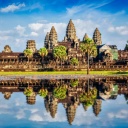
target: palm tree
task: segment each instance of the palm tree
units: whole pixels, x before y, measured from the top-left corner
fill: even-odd
[[[87,74],[89,74],[89,59],[92,55],[93,57],[97,56],[97,49],[96,45],[92,39],[88,38],[86,40],[82,42],[80,46],[80,50],[87,56]]]
[[[44,47],[42,48],[40,48],[38,53],[39,53],[42,58],[42,63],[43,61],[45,56],[47,56],[48,52],[46,48]]]
[[[70,63],[73,65],[78,65],[79,63],[78,59],[74,57],[70,60]]]
[[[25,49],[23,52],[26,57],[28,58],[28,63],[29,61],[29,60],[33,55],[33,53],[31,49]]]
[[[65,59],[67,55],[66,51],[66,47],[61,45],[57,46],[53,49],[53,54],[54,58],[59,59],[61,63],[61,67],[62,65],[62,59]]]

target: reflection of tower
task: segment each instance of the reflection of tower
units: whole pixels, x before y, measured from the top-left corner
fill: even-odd
[[[93,105],[93,111],[96,117],[97,115],[98,117],[99,112],[100,114],[101,108],[102,100],[98,99],[96,99]]]
[[[67,117],[67,121],[68,119],[69,124],[73,124],[72,123],[75,117],[76,110],[76,106],[71,104],[72,105],[68,105],[66,109]]]
[[[4,98],[8,100],[11,96],[12,92],[3,92],[4,96]]]
[[[31,104],[35,104],[36,100],[36,95],[34,91],[31,96],[26,96],[27,103],[33,105]]]
[[[48,101],[45,97],[44,102],[44,104],[47,112],[49,112],[49,106]]]
[[[75,117],[76,109],[79,103],[79,99],[76,98],[74,98],[72,101],[73,101],[73,103],[65,103],[63,104],[64,108],[66,108],[67,120],[68,120],[69,124],[72,124],[73,121]],[[74,101],[73,100],[74,100]]]
[[[57,113],[57,111],[58,99],[54,98],[52,95],[48,95],[45,99],[44,101],[45,103],[45,107],[48,113],[50,110],[50,116],[51,114],[52,118],[54,118],[56,113]]]
[[[88,107],[87,105],[83,103],[84,104],[82,104],[85,111],[87,111]]]

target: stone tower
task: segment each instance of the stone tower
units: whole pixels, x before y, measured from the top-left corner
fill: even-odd
[[[38,51],[36,49],[36,45],[35,40],[28,40],[27,42],[26,49],[30,49],[34,52]]]
[[[86,32],[83,38],[83,42],[84,41],[89,38]]]
[[[27,104],[31,104],[31,105],[35,104],[36,100],[36,94],[37,93],[33,92],[32,96],[26,96]]]
[[[66,111],[67,115],[67,119],[69,123],[69,124],[73,124],[72,123],[75,117],[76,111],[76,106],[72,104],[68,105],[67,106]]]
[[[101,45],[102,43],[100,30],[99,32],[98,28],[96,28],[93,34],[93,39],[95,44],[97,45]]]
[[[93,106],[93,111],[96,117],[97,115],[98,117],[98,113],[99,114],[101,110],[101,106],[102,102],[100,99],[96,99]]]
[[[45,47],[49,49],[53,49],[53,47],[58,45],[57,33],[53,25],[50,32],[51,33],[47,33],[45,39]]]
[[[76,30],[74,24],[71,19],[70,20],[67,26],[66,32],[66,36],[64,37],[64,41],[67,41],[78,40],[77,36],[76,35]]]
[[[47,32],[47,35],[46,33],[44,44],[45,48],[48,48],[49,36],[49,32]]]

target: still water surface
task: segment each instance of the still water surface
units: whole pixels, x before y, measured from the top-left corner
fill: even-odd
[[[0,84],[0,127],[3,128],[11,128],[9,127],[18,128],[40,128],[44,127],[49,128],[83,128],[87,127],[92,128],[96,128],[105,127],[109,128],[111,127],[115,128],[128,127],[128,89],[127,82],[123,80],[123,81],[118,80],[108,81],[104,80],[98,81],[92,80],[76,79],[74,80],[42,80],[41,86],[33,85],[35,86],[30,85],[28,86],[32,88],[35,95],[35,99],[25,95],[24,92],[25,88],[29,85],[25,85],[27,84],[14,86],[13,84],[8,86],[8,84],[4,85]],[[95,88],[96,90],[96,97],[93,97],[92,102],[87,104],[87,100],[85,99],[83,100],[80,98],[82,94],[88,93]],[[59,99],[54,93],[55,88],[59,87],[64,86],[66,89],[66,97],[61,98]],[[45,98],[44,98],[38,94],[39,90],[43,88],[49,90]],[[73,87],[73,82],[75,83]]]

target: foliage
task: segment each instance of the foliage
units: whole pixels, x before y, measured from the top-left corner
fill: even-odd
[[[47,56],[48,52],[46,48],[44,47],[39,49],[39,53],[41,57]]]
[[[79,63],[78,59],[74,57],[70,60],[70,63],[73,65],[78,65]]]
[[[72,87],[74,87],[78,86],[78,82],[79,83],[78,79],[75,79],[74,81],[72,78],[70,82]]]
[[[67,90],[66,87],[62,86],[63,87],[58,87],[53,90],[53,93],[54,97],[58,98],[59,99],[65,99],[66,98],[66,94]]]
[[[44,98],[45,97],[46,97],[48,93],[47,89],[40,89],[39,91],[39,95]]]
[[[64,46],[58,45],[60,46],[56,46],[53,50],[53,54],[54,58],[61,59],[59,60],[64,59],[65,59],[67,55],[66,51],[66,47]]]
[[[33,94],[33,88],[29,87],[27,87],[26,89],[25,87],[24,94],[27,96],[32,96]]]
[[[81,51],[86,54],[86,53],[90,55],[88,56],[95,56],[93,57],[97,56],[97,49],[96,45],[92,39],[88,38],[82,43],[81,42],[80,49]]]
[[[84,102],[87,106],[93,105],[95,99],[96,99],[97,94],[97,90],[98,89],[94,88],[92,89],[88,92],[84,93],[80,95],[80,102]]]
[[[25,56],[29,58],[33,56],[33,53],[31,49],[25,49],[23,52]]]

